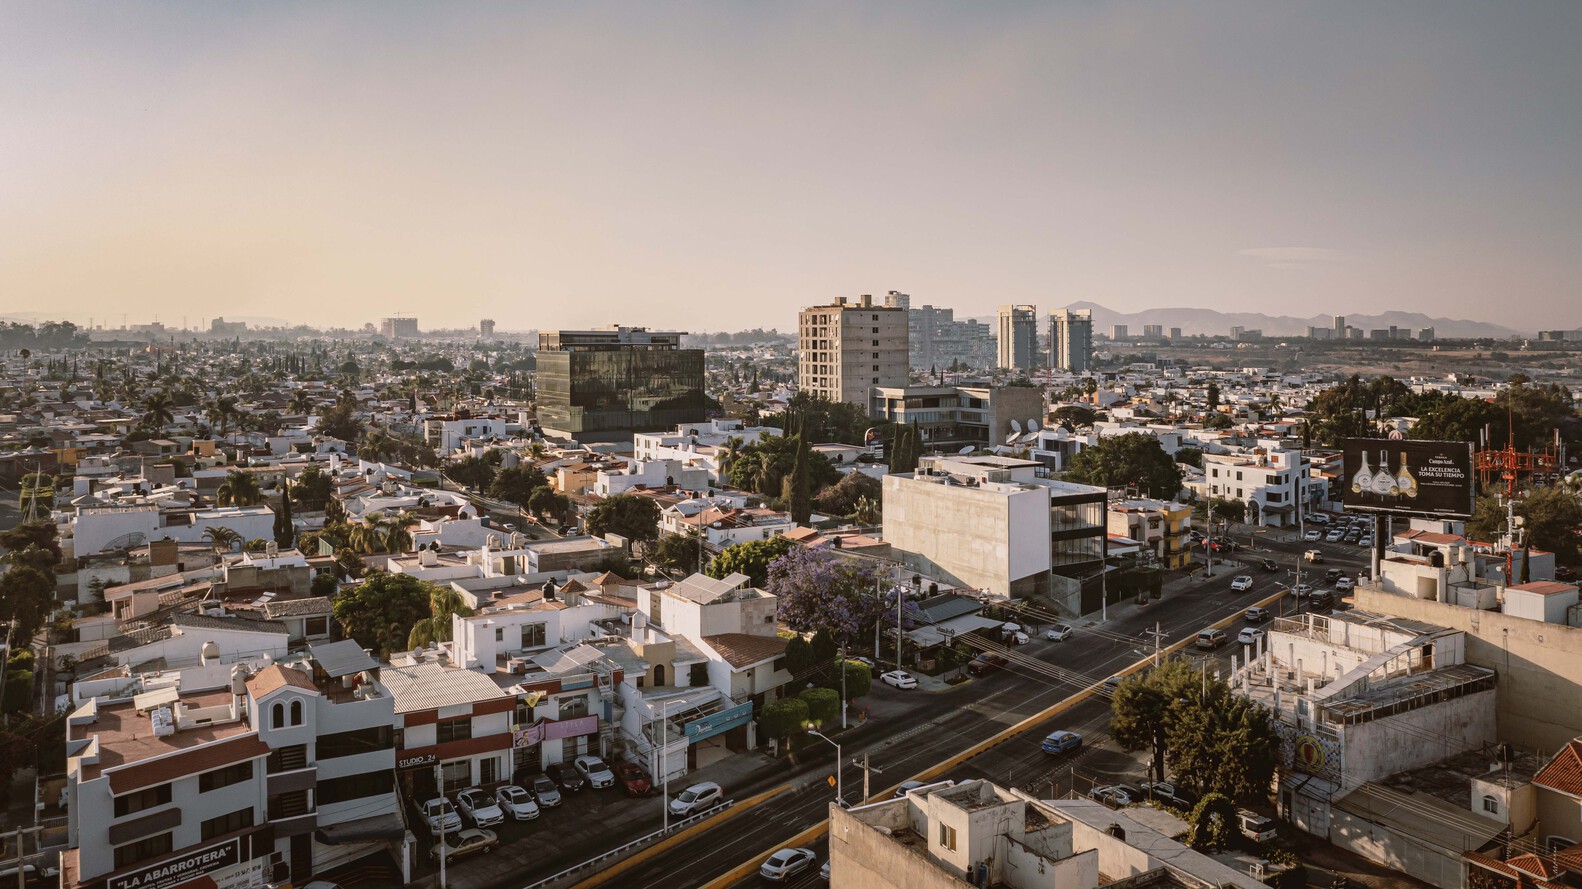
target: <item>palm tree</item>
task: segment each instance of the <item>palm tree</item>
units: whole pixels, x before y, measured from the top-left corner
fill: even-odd
[[[209,543],[216,553],[223,553],[231,551],[236,543],[242,539],[241,535],[234,530],[224,526],[211,526],[204,529],[202,538]]]
[[[355,551],[363,553],[374,553],[380,551],[383,546],[383,535],[379,526],[381,519],[377,516],[366,517],[362,522],[350,525],[347,538],[349,547]]]
[[[305,414],[309,412],[311,408],[313,399],[310,393],[304,388],[299,388],[293,392],[289,405],[292,412],[296,414]]]
[[[162,390],[148,394],[144,401],[144,408],[145,412],[142,419],[144,423],[152,427],[161,428],[173,421],[172,401],[168,393]]]
[[[217,490],[216,494],[218,503],[223,506],[256,506],[262,499],[261,487],[253,474],[240,470],[232,469],[227,472],[226,479]]]
[[[393,553],[405,552],[413,547],[413,538],[409,528],[418,524],[420,520],[409,511],[403,511],[396,515],[381,517],[382,542],[386,551]]]
[[[245,547],[246,551],[254,553],[266,551],[270,541],[263,538],[254,538],[246,543]]]
[[[450,641],[453,637],[451,615],[470,616],[473,610],[467,606],[460,593],[450,586],[430,585],[429,602],[431,616],[416,623],[409,634],[408,648],[417,648],[441,641]]]
[[[744,446],[744,440],[742,436],[728,436],[724,444],[725,449],[719,460],[719,473],[722,483],[726,482],[730,467],[741,454]]]

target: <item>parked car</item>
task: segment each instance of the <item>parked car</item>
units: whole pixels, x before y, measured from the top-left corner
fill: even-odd
[[[1238,809],[1238,826],[1241,833],[1249,839],[1259,842],[1263,842],[1273,839],[1276,835],[1275,825],[1272,820],[1245,809]]]
[[[1000,655],[990,654],[980,654],[967,664],[967,672],[974,676],[982,676],[1005,668],[1008,662],[1006,658]]]
[[[881,681],[898,689],[914,689],[918,687],[918,683],[915,677],[903,670],[892,670],[881,675]]]
[[[1247,627],[1240,631],[1237,638],[1237,643],[1244,645],[1256,645],[1260,640],[1266,636],[1266,631],[1261,628]]]
[[[594,789],[604,789],[614,787],[616,779],[615,775],[599,756],[591,755],[582,755],[575,758],[574,762],[575,770],[584,777]]]
[[[447,798],[437,797],[432,799],[416,804],[420,818],[427,823],[431,835],[435,836],[460,830],[462,826],[461,818]]]
[[[1052,641],[1063,642],[1069,640],[1074,634],[1074,629],[1068,625],[1057,623],[1048,629],[1045,634],[1046,639]]]
[[[813,851],[805,848],[794,847],[780,849],[774,853],[761,865],[759,873],[762,878],[774,882],[784,882],[810,868],[817,863],[817,857]]]
[[[494,795],[498,807],[506,814],[518,821],[532,820],[541,816],[541,810],[531,793],[520,787],[513,784],[507,784],[497,788]]]
[[[875,669],[875,665],[874,661],[864,656],[854,656],[847,659],[859,663],[865,666],[871,671]]]
[[[1161,782],[1143,781],[1139,785],[1144,794],[1160,801],[1183,807],[1191,807],[1197,805],[1197,796],[1186,789],[1178,787],[1173,782]]]
[[[1089,793],[1090,798],[1112,808],[1120,808],[1136,802],[1122,790],[1113,786],[1096,786]]]
[[[1259,606],[1253,606],[1245,610],[1244,617],[1247,622],[1253,624],[1261,623],[1270,620],[1272,616],[1271,611],[1267,608]]]
[[[1081,735],[1075,732],[1063,730],[1057,730],[1046,736],[1041,745],[1041,749],[1047,754],[1057,755],[1080,749],[1083,740]]]
[[[1210,628],[1204,630],[1199,633],[1195,642],[1195,646],[1200,649],[1209,650],[1217,649],[1227,642],[1227,636],[1223,630]]]
[[[562,791],[570,793],[582,791],[586,785],[586,779],[575,768],[562,764],[553,764],[545,768],[545,773]]]
[[[468,788],[457,793],[457,806],[473,823],[477,827],[488,827],[503,823],[505,816],[503,811],[487,793],[479,788]]]
[[[1321,590],[1316,592],[1308,598],[1307,602],[1309,610],[1320,610],[1332,608],[1335,602],[1334,595],[1331,591],[1325,590]]]
[[[437,861],[443,858],[448,861],[458,857],[479,852],[488,853],[498,844],[498,836],[494,831],[485,829],[464,829],[443,841],[437,842],[431,850],[431,856]]]
[[[670,814],[683,816],[690,815],[718,804],[723,796],[723,791],[719,784],[712,782],[705,782],[687,787],[669,803]]]
[[[652,788],[652,783],[649,776],[642,767],[635,763],[629,762],[620,762],[614,768],[615,776],[625,794],[635,797],[646,795]]]
[[[1247,591],[1251,589],[1253,585],[1253,578],[1248,575],[1242,575],[1234,578],[1230,585],[1230,589],[1234,591],[1241,592]]]
[[[1322,532],[1316,529],[1304,531],[1303,539],[1308,542],[1316,542],[1320,540],[1322,536]]]
[[[1029,637],[1024,628],[1013,622],[1008,622],[1001,625],[1001,642],[1007,645],[1018,645],[1025,644],[1029,641]]]
[[[520,777],[516,780],[519,786],[523,786],[531,792],[540,806],[545,807],[555,807],[560,805],[562,801],[562,795],[558,786],[552,778],[545,774],[541,773],[530,776],[525,783]]]
[[[826,861],[822,866],[820,870],[820,878],[825,883],[830,883],[831,879],[830,872],[830,862]]]
[[[1328,542],[1340,542],[1344,536],[1344,532],[1340,531],[1339,528],[1328,532],[1325,536],[1325,540]]]

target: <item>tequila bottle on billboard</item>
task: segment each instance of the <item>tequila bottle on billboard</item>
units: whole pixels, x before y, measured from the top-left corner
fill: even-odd
[[[1388,465],[1388,458],[1387,451],[1381,450],[1379,458],[1379,468],[1372,480],[1372,492],[1380,497],[1398,495],[1399,491],[1394,474],[1390,472]]]
[[[1370,468],[1367,451],[1361,451],[1361,466],[1354,475],[1351,484],[1351,489],[1353,493],[1359,494],[1372,491],[1374,475]]]
[[[1408,498],[1415,498],[1418,494],[1418,482],[1408,469],[1406,452],[1402,452],[1400,456],[1400,466],[1396,479],[1396,485],[1400,494]]]

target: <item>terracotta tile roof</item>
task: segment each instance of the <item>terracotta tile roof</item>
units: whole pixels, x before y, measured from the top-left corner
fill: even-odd
[[[1539,786],[1577,798],[1582,798],[1582,740],[1574,739],[1534,776],[1533,783]]]
[[[260,699],[288,685],[310,691],[317,690],[311,678],[301,670],[289,669],[275,664],[266,668],[247,681],[247,688],[253,699]]]
[[[108,780],[112,793],[118,795],[134,790],[168,782],[178,778],[192,775],[268,755],[271,749],[254,734],[250,733],[156,759],[147,760],[108,772]]]
[[[784,654],[788,640],[777,636],[761,636],[742,633],[727,633],[704,636],[703,640],[735,669],[741,669]]]
[[[1582,842],[1554,852],[1554,856],[1556,863],[1569,869],[1582,870]]]
[[[1471,851],[1464,851],[1461,856],[1466,860],[1471,863],[1511,878],[1519,881],[1520,875],[1515,870],[1497,859]]]
[[[1564,874],[1564,869],[1544,860],[1536,854],[1526,853],[1509,858],[1505,863],[1510,867],[1535,878],[1543,880],[1553,879]]]

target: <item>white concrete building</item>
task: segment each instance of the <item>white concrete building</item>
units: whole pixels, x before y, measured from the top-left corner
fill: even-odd
[[[1322,481],[1311,479],[1307,460],[1300,451],[1265,448],[1254,448],[1245,453],[1218,454],[1203,453],[1204,488],[1200,496],[1236,501],[1245,505],[1247,523],[1273,527],[1292,527],[1298,524],[1299,509],[1310,510],[1322,491],[1314,489]]]
[[[727,441],[738,438],[742,447],[753,444],[767,437],[779,437],[783,431],[775,427],[757,426],[747,427],[738,419],[716,419],[699,423],[679,424],[674,432],[638,433],[633,435],[634,456],[639,461],[672,460],[689,467],[706,469],[713,485],[724,484],[721,474],[722,459],[728,452]]]

